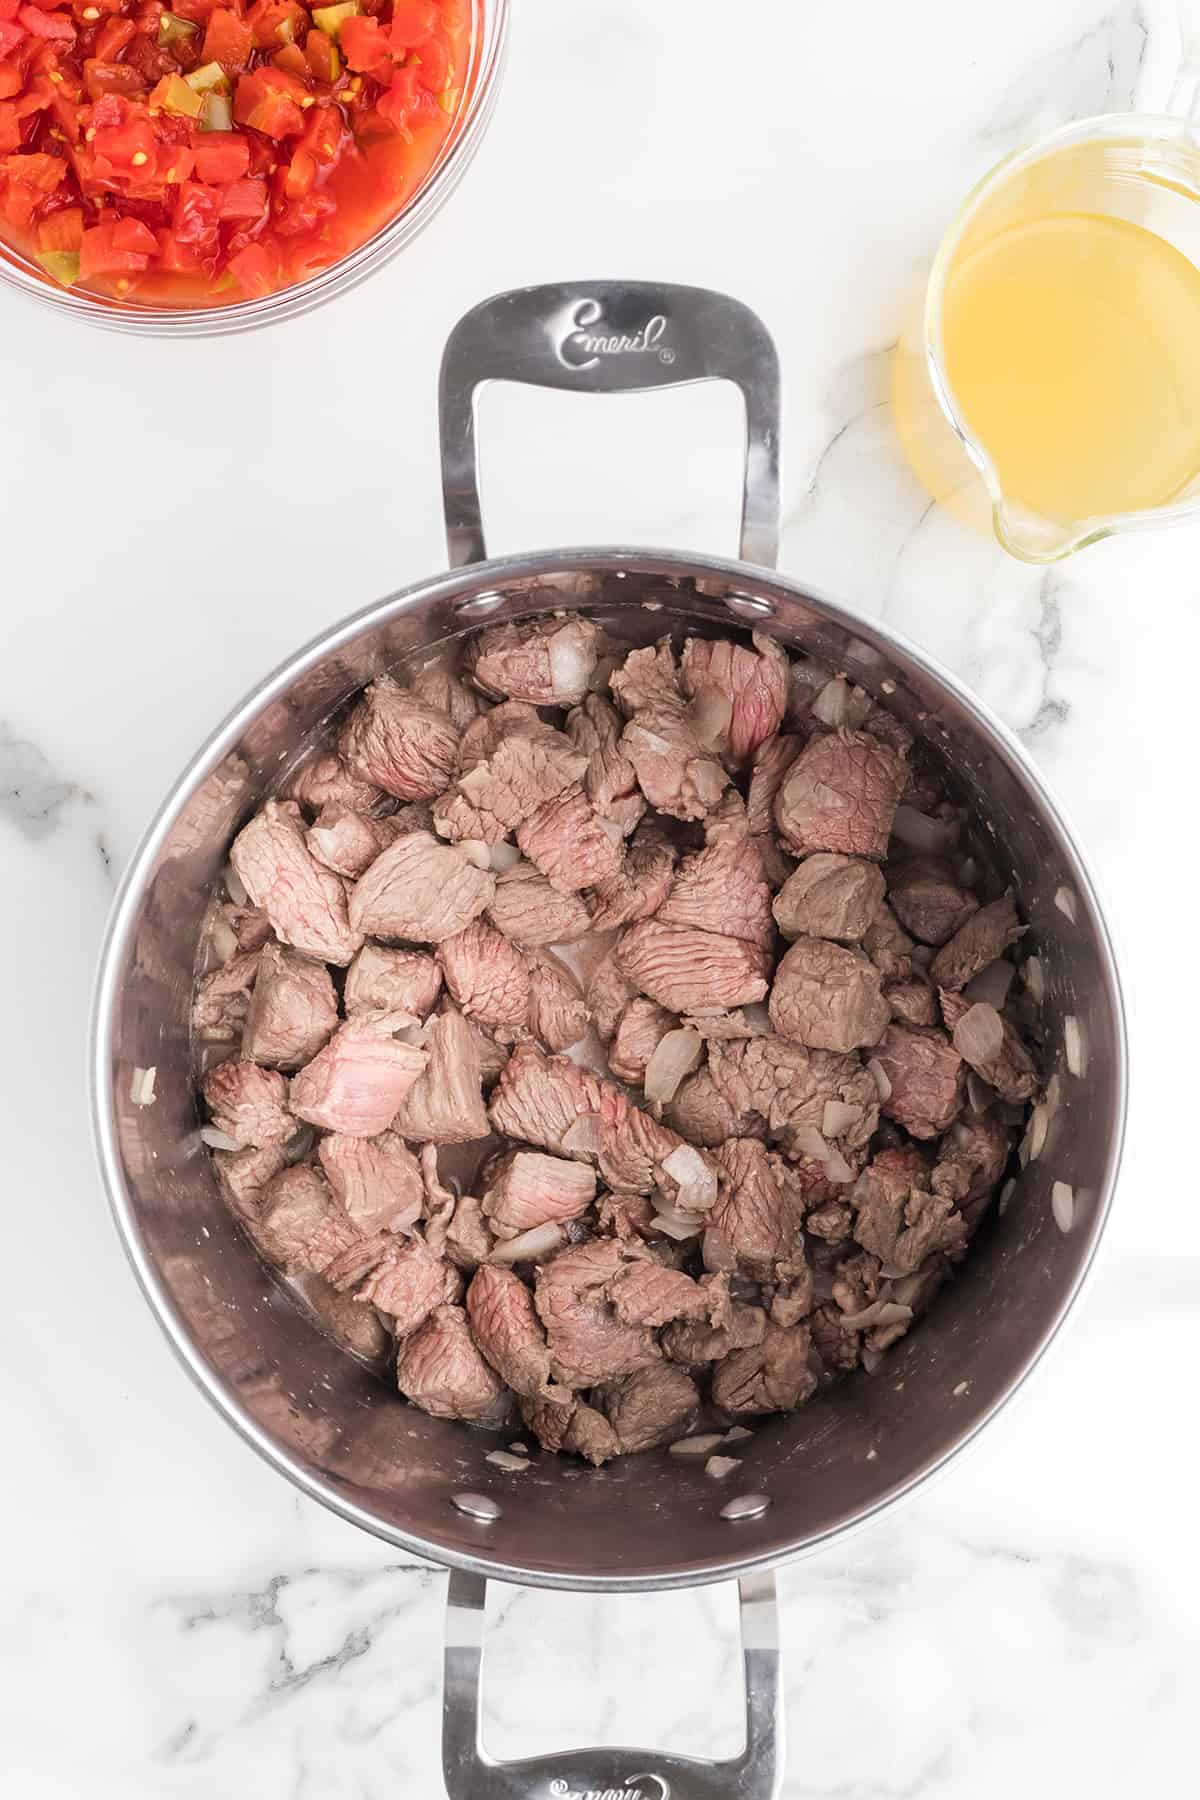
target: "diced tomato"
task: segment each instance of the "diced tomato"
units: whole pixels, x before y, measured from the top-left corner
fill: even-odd
[[[51,213],[40,222],[38,228],[38,245],[41,250],[74,252],[80,249],[83,231],[83,213],[79,207],[67,207]]]
[[[312,154],[298,147],[293,153],[290,162],[282,173],[282,191],[288,200],[301,199],[310,192],[316,182],[317,166]]]
[[[138,33],[133,19],[115,16],[107,19],[99,31],[93,53],[96,58],[102,61],[115,61],[122,51],[126,49]]]
[[[389,35],[394,46],[401,49],[408,49],[423,45],[436,29],[438,22],[438,9],[432,0],[395,0],[389,30]]]
[[[412,64],[394,72],[387,91],[377,100],[377,111],[386,123],[397,131],[404,131],[412,116],[420,108],[419,72]]]
[[[170,10],[180,17],[204,26],[217,8],[218,0],[173,0]]]
[[[174,232],[179,243],[192,246],[202,255],[209,255],[216,249],[220,191],[190,178],[181,184],[174,219]]]
[[[151,255],[157,252],[158,244],[154,234],[140,220],[125,218],[112,223],[105,223],[83,232],[80,247],[80,275],[82,279],[113,273],[138,273],[148,268]]]
[[[0,65],[0,100],[6,100],[21,92],[24,84],[24,78],[20,70],[13,63],[3,61]]]
[[[204,64],[216,60],[231,74],[237,74],[249,64],[253,41],[250,26],[234,12],[226,8],[218,8],[210,16],[204,38],[202,57]]]
[[[156,140],[153,122],[145,108],[109,93],[93,109],[93,131],[92,146],[95,156],[116,169],[138,169],[154,163],[156,150]],[[98,122],[101,109],[116,103],[127,109],[119,123],[101,126]]]
[[[261,297],[273,291],[276,277],[274,261],[265,248],[257,243],[247,246],[230,259],[227,269],[248,297]]]
[[[261,49],[275,49],[286,43],[294,42],[310,23],[309,16],[297,0],[255,0],[247,15],[247,23],[252,29],[254,46]]]
[[[340,72],[340,63],[336,46],[331,38],[321,30],[313,29],[307,35],[304,48],[308,66],[316,79],[332,84],[337,79]]]
[[[234,114],[236,122],[278,139],[297,134],[303,129],[304,119],[299,102],[308,97],[304,84],[283,72],[268,67],[240,77],[235,93]]]
[[[1,167],[10,182],[18,182],[41,194],[52,193],[66,175],[66,165],[61,158],[42,153],[5,156]]]
[[[294,42],[283,46],[273,54],[271,60],[275,67],[307,82],[311,74],[307,59],[301,47]]]
[[[193,143],[196,173],[201,181],[218,186],[241,179],[248,173],[250,161],[250,147],[246,138],[235,132],[196,133]]]
[[[21,132],[20,121],[14,104],[10,102],[0,102],[0,152],[14,152],[19,149],[21,142]]]
[[[31,36],[67,42],[73,41],[77,35],[75,25],[71,20],[52,13],[48,13],[31,4],[23,4],[19,10],[18,17]]]
[[[449,83],[452,65],[449,41],[440,33],[435,33],[422,43],[416,56],[421,84],[435,95],[440,95]]]
[[[310,112],[298,149],[310,154],[318,165],[326,166],[335,162],[349,138],[340,107],[332,103],[315,106]]]
[[[135,98],[146,93],[145,82],[137,69],[120,63],[88,58],[83,64],[84,84],[90,98],[99,100],[106,92]]]
[[[351,16],[343,21],[339,34],[339,44],[347,65],[354,70],[366,73],[384,72],[385,80],[392,63],[390,44],[377,19],[373,17]]]
[[[249,178],[232,182],[222,193],[218,206],[219,217],[223,220],[259,220],[266,214],[268,206],[268,195],[266,183],[261,180]]]
[[[11,21],[16,20],[21,0],[0,0],[0,21]]]
[[[25,27],[14,20],[0,20],[0,57],[8,57],[25,39],[27,35]]]

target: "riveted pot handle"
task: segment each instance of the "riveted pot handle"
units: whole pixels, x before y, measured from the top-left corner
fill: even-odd
[[[439,400],[444,505],[451,567],[458,567],[486,559],[479,495],[475,418],[475,392],[487,381],[499,379],[578,392],[615,393],[684,385],[706,380],[727,380],[740,388],[747,418],[740,556],[746,562],[774,568],[778,552],[780,379],[777,350],[761,319],[742,303],[715,291],[667,284],[600,281],[546,285],[509,291],[482,302],[460,320],[450,335],[442,361]]]
[[[777,1603],[773,1575],[754,1575],[738,1582],[746,1701],[746,1743],[739,1758],[718,1763],[641,1749],[595,1748],[500,1763],[489,1756],[481,1743],[480,1706],[486,1580],[457,1571],[451,1573],[447,1604],[443,1704],[443,1773],[449,1800],[583,1800],[590,1795],[604,1795],[610,1800],[776,1800],[782,1780],[783,1755]]]

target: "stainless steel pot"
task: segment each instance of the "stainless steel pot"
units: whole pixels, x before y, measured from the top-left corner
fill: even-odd
[[[452,333],[442,369],[440,408],[450,572],[409,588],[336,626],[279,667],[219,726],[172,788],[132,861],[117,898],[100,972],[92,1051],[96,1133],[116,1221],[147,1298],[187,1371],[246,1440],[300,1488],[358,1526],[452,1569],[447,1635],[445,1773],[453,1800],[499,1795],[767,1796],[781,1778],[772,1565],[834,1540],[910,1493],[968,1443],[1024,1381],[1062,1325],[1097,1248],[1117,1172],[1125,1113],[1125,1037],[1116,963],[1091,878],[1057,806],[1012,736],[949,674],[886,628],[774,572],[779,514],[777,357],[763,324],[741,304],[704,290],[595,281],[502,294],[472,311]],[[765,1501],[728,1518],[729,1490],[658,1452],[592,1472],[547,1456],[516,1482],[484,1459],[488,1438],[410,1409],[315,1329],[283,1289],[274,1289],[223,1204],[198,1135],[189,1046],[189,1006],[201,921],[235,829],[353,692],[378,672],[487,623],[567,607],[610,620],[647,640],[678,620],[722,630],[755,627],[849,672],[945,758],[993,837],[1045,971],[1047,1056],[1062,1096],[1045,1145],[928,1319],[889,1354],[887,1380],[859,1374],[794,1415],[761,1424],[746,1460],[746,1485]],[[477,1705],[486,1578],[568,1589],[653,1589],[740,1578],[748,1696],[746,1751],[724,1766],[636,1751],[594,1751],[497,1766],[480,1747]],[[742,389],[748,425],[740,562],[620,546],[485,559],[475,461],[474,394],[481,382],[500,377],[582,392],[619,392],[724,378]]]

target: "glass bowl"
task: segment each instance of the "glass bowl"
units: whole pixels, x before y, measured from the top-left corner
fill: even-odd
[[[468,65],[458,109],[444,143],[422,184],[398,214],[358,248],[310,278],[263,297],[220,306],[176,308],[119,301],[48,283],[42,271],[9,245],[0,243],[0,282],[61,314],[124,333],[194,338],[242,332],[304,314],[358,284],[410,243],[446,202],[468,167],[494,111],[507,41],[510,0],[471,0],[471,30]]]

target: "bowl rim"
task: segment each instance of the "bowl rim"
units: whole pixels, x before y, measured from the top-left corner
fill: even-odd
[[[663,1591],[711,1584],[778,1567],[840,1541],[875,1520],[948,1468],[1024,1387],[1062,1333],[1094,1271],[1121,1167],[1128,1113],[1128,1039],[1125,1003],[1111,929],[1088,864],[1058,801],[1014,734],[956,675],[887,622],[872,618],[796,580],[737,561],[675,551],[607,546],[548,550],[496,558],[418,581],[348,616],[311,639],[267,674],[215,727],[172,784],[128,861],[115,895],[101,950],[89,1034],[89,1089],[94,1142],[113,1218],[137,1281],[181,1365],[215,1408],[252,1449],[309,1497],[383,1541],[433,1563],[491,1579],[567,1591],[622,1592]],[[155,860],[184,803],[238,743],[248,724],[324,658],[418,605],[459,606],[496,588],[586,572],[725,582],[756,599],[801,603],[840,629],[878,634],[966,708],[987,744],[1023,782],[1060,838],[1075,883],[1096,921],[1097,944],[1114,1020],[1113,1067],[1114,1113],[1106,1174],[1089,1219],[1082,1260],[1053,1319],[992,1400],[906,1476],[883,1488],[876,1499],[833,1526],[794,1543],[637,1578],[516,1566],[500,1558],[445,1546],[379,1518],[283,1450],[244,1408],[199,1352],[142,1238],[123,1177],[113,1108],[112,1035],[119,978]]]
[[[505,64],[511,20],[511,0],[470,0],[478,18],[471,51],[475,67],[466,104],[460,109],[425,179],[402,210],[353,251],[305,280],[259,298],[234,302],[227,306],[176,307],[125,305],[80,291],[53,286],[34,273],[14,247],[0,244],[0,283],[65,317],[129,336],[197,339],[236,334],[299,317],[360,284],[415,239],[452,195],[471,163],[494,113]]]

